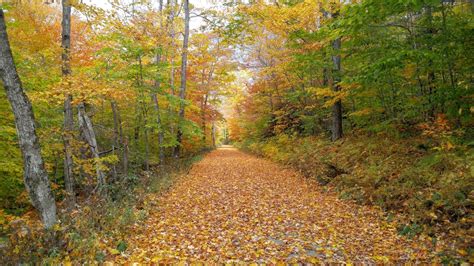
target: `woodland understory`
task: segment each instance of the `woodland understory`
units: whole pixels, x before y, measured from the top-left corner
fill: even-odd
[[[408,263],[462,265],[474,264],[474,116],[474,1],[468,0],[231,0],[209,1],[187,0],[13,0],[0,2],[0,148],[0,265],[34,264],[161,263],[313,264],[332,263],[393,264]]]

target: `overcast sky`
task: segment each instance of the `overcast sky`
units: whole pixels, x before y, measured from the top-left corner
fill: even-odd
[[[214,6],[217,4],[210,3],[210,0],[190,0],[190,4],[197,8],[209,8]],[[107,0],[84,0],[84,3],[92,4],[102,8],[106,9],[110,8],[109,1]],[[192,29],[196,29],[200,27],[200,26],[204,24],[203,20],[199,17],[191,16],[190,27]]]

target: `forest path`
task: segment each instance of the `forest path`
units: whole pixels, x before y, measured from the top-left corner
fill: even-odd
[[[283,168],[267,160],[243,153],[231,147],[225,147],[212,152],[194,166],[188,175],[182,178],[166,193],[150,200],[152,207],[148,221],[136,225],[129,239],[128,255],[115,257],[118,262],[130,261],[147,263],[188,261],[215,262],[252,262],[263,263],[292,262],[379,262],[415,260],[422,261],[430,258],[429,251],[417,242],[398,236],[393,225],[384,221],[380,212],[374,208],[355,205],[347,201],[340,200],[333,194],[324,192],[317,184],[300,176],[297,172]]]

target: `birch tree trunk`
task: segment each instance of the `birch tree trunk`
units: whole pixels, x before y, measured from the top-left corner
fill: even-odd
[[[64,178],[66,193],[66,203],[70,208],[74,206],[75,202],[74,184],[73,167],[74,167],[73,160],[73,154],[71,144],[73,138],[74,122],[73,118],[72,99],[72,95],[67,95],[64,104],[64,116],[63,141],[65,158],[64,159]],[[71,6],[69,0],[62,0],[62,7],[63,12],[62,21],[62,75],[65,77],[71,75],[70,58],[70,46],[71,38],[70,40],[71,30]]]
[[[9,101],[13,110],[19,143],[24,165],[24,182],[34,207],[38,210],[41,220],[46,228],[51,228],[56,222],[56,204],[50,186],[47,173],[45,169],[40,147],[36,132],[34,115],[31,103],[23,90],[22,85],[15,66],[7,34],[3,10],[0,8],[0,75]]]
[[[104,188],[105,184],[105,175],[100,168],[99,160],[100,158],[99,151],[97,143],[95,134],[92,123],[90,119],[86,113],[84,103],[80,103],[77,108],[78,108],[78,115],[79,127],[82,133],[84,139],[87,143],[93,156],[96,161],[95,163],[97,180],[98,180],[98,185],[99,189]]]
[[[189,0],[183,0],[184,9],[185,17],[185,26],[183,44],[182,58],[181,69],[181,84],[179,94],[180,100],[179,118],[180,122],[178,126],[177,139],[178,144],[175,148],[175,158],[179,157],[182,141],[183,133],[181,123],[185,117],[185,106],[184,101],[186,97],[186,85],[187,77],[186,73],[187,69],[187,58],[188,52],[189,32],[190,14],[189,5]]]

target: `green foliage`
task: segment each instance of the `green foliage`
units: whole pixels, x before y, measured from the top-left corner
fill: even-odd
[[[23,173],[21,156],[17,140],[16,131],[14,123],[13,115],[7,102],[5,92],[3,89],[0,93],[1,104],[0,102],[0,176],[0,209],[4,209],[17,214],[23,211],[29,204],[19,198],[24,189],[22,172]]]
[[[472,199],[474,183],[472,139],[474,120],[472,105],[474,92],[472,81],[474,46],[472,1],[401,0],[364,0],[355,2],[333,1],[278,2],[277,4],[255,3],[240,8],[255,25],[248,33],[257,32],[253,46],[259,52],[254,55],[263,70],[251,71],[252,83],[236,107],[237,118],[232,126],[235,133],[230,135],[242,147],[252,152],[291,166],[326,185],[328,190],[336,189],[342,199],[353,200],[359,203],[378,205],[402,225],[400,234],[412,237],[422,231],[432,236],[444,238],[452,244],[451,250],[445,252],[446,258],[453,258],[456,263],[461,256],[466,260],[469,247],[469,223],[472,219]],[[333,143],[328,140],[332,127],[333,104],[339,99],[342,103],[344,139]],[[339,55],[341,59],[342,72],[335,69],[334,60]],[[332,42],[339,38],[342,43],[341,49],[335,49]],[[267,40],[279,40],[286,45],[280,46]],[[452,247],[463,251],[459,254]]]
[[[287,39],[288,43],[283,49],[292,56],[273,59],[276,63],[271,66],[265,66],[266,70],[258,73],[266,83],[250,91],[247,107],[250,111],[248,119],[249,137],[269,137],[281,133],[290,134],[296,132],[303,136],[327,134],[330,129],[330,108],[336,96],[342,100],[344,112],[344,131],[356,130],[377,133],[390,133],[397,137],[416,134],[412,128],[418,124],[435,120],[438,115],[445,115],[451,124],[462,131],[461,138],[473,124],[472,96],[474,91],[471,80],[471,74],[474,68],[473,59],[472,8],[471,3],[456,1],[452,4],[441,1],[386,1],[366,0],[359,3],[331,7],[339,14],[328,18],[320,7],[316,7],[319,25],[315,28],[309,26],[298,28],[287,27],[291,29],[287,36],[281,33],[281,29],[271,23],[264,12],[275,12],[274,6],[254,4],[255,8],[247,13],[248,18],[263,24],[264,31]],[[273,84],[267,79],[283,84],[277,95],[273,95],[271,111],[262,107]],[[300,3],[288,3],[280,5],[277,14],[302,10],[308,5]],[[341,55],[343,72],[335,74],[331,56]],[[330,90],[331,80],[339,74],[342,92],[334,93]],[[342,50],[334,50],[330,42],[338,37],[342,38]],[[284,80],[275,75],[284,68]],[[327,2],[321,1],[323,9]]]
[[[403,236],[413,237],[418,234],[422,232],[422,227],[415,223],[414,224],[402,226],[399,229],[399,234]]]
[[[139,178],[133,180],[123,169],[125,143],[128,153],[128,172],[138,172],[147,164],[152,166],[160,163],[159,150],[163,147],[165,156],[170,158],[175,147],[181,145],[183,156],[189,156],[205,148],[209,145],[197,140],[203,138],[200,118],[191,115],[201,112],[196,95],[203,92],[194,83],[192,74],[188,79],[188,93],[192,96],[184,100],[177,96],[181,52],[176,39],[172,47],[169,34],[170,26],[157,27],[159,19],[166,21],[167,9],[161,14],[153,7],[144,2],[137,3],[135,19],[122,19],[120,8],[105,11],[95,7],[81,4],[75,5],[73,15],[71,60],[72,74],[67,77],[61,77],[61,49],[59,36],[61,35],[61,12],[55,6],[45,5],[43,0],[12,4],[6,13],[7,28],[17,69],[24,88],[33,105],[38,134],[45,163],[56,199],[61,202],[64,198],[64,185],[63,106],[66,93],[72,95],[74,125],[73,142],[75,189],[78,197],[92,193],[97,183],[95,178],[97,168],[105,172],[107,181],[122,177],[130,183],[137,183]],[[12,214],[21,215],[32,208],[24,188],[22,159],[20,154],[13,115],[3,89],[0,94],[0,209]],[[77,129],[77,105],[83,101],[87,113],[91,119],[97,140],[101,159],[95,159]],[[111,101],[116,104],[116,111],[121,120],[121,140],[117,135]],[[213,106],[219,104],[217,100],[211,100],[207,107],[209,112],[216,112],[208,120],[221,118]],[[177,115],[181,104],[185,105],[188,114],[183,120]],[[176,134],[178,127],[183,131],[184,143],[178,143]],[[159,108],[157,112],[150,96],[157,93]],[[177,16],[173,26],[176,32],[181,26],[181,18]],[[170,67],[174,68],[174,84],[171,84]],[[217,66],[215,71],[220,73],[228,71]],[[119,195],[120,187],[109,187]],[[160,63],[155,62],[158,52],[162,57]],[[159,142],[159,133],[164,135],[163,142]],[[193,71],[198,71],[201,65],[197,65]],[[76,12],[83,15],[75,17]],[[160,115],[160,123],[156,122]],[[190,56],[195,56],[191,50]]]

